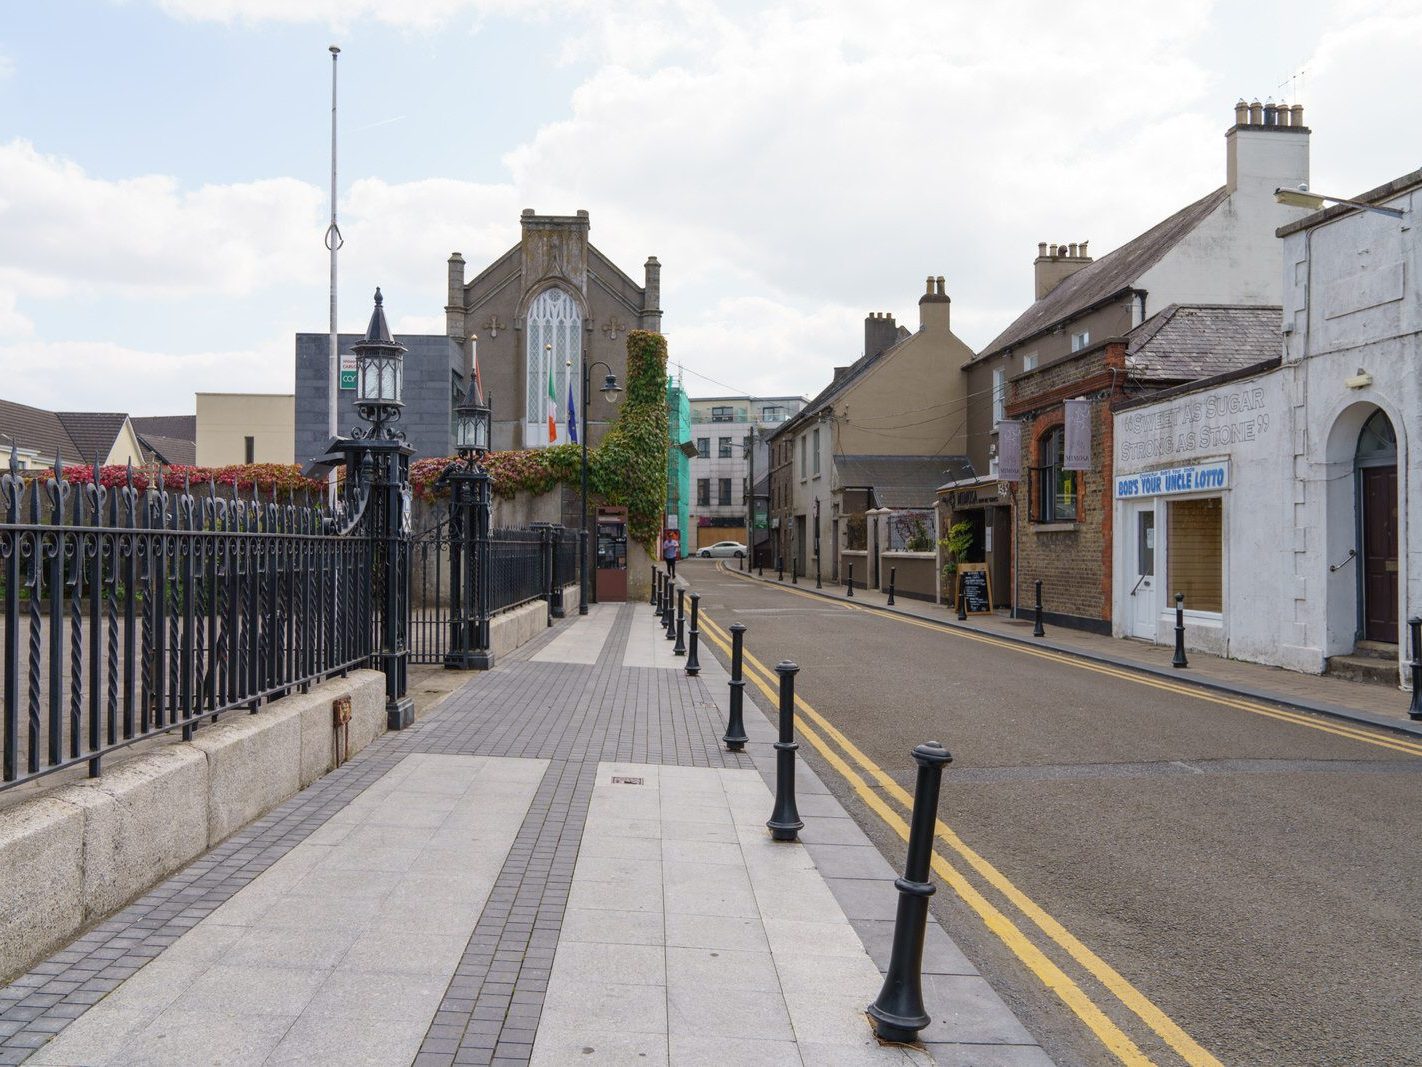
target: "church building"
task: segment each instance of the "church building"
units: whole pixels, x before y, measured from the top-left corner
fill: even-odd
[[[573,441],[569,428],[570,396],[580,432],[583,415],[581,360],[585,357],[592,373],[591,406],[587,413],[590,444],[597,444],[617,412],[598,392],[606,364],[626,388],[626,334],[633,329],[661,331],[660,264],[654,255],[646,260],[641,286],[588,241],[590,222],[586,209],[571,216],[542,215],[523,210],[520,241],[466,283],[466,262],[458,251],[449,256],[445,335],[395,335],[406,348],[401,424],[417,456],[451,456],[453,408],[463,394],[476,346],[482,384],[493,409],[493,448],[501,450],[545,447]],[[325,333],[296,334],[296,459],[301,464],[324,452],[327,444],[329,335]],[[339,397],[341,433],[358,424],[353,376],[343,376]],[[391,313],[423,313],[428,305],[416,295],[386,291]],[[341,334],[338,349],[345,356],[360,336]]]

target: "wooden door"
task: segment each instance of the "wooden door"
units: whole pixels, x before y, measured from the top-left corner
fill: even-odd
[[[1362,488],[1362,565],[1365,639],[1395,644],[1398,640],[1398,479],[1396,466],[1361,468]]]

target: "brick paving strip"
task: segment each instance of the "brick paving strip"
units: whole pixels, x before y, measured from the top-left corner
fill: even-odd
[[[457,777],[468,798],[482,776],[455,768],[472,757],[492,757],[492,763],[544,760],[533,791],[514,808],[523,815],[466,941],[443,991],[410,1016],[429,1021],[412,1061],[418,1065],[530,1063],[578,868],[580,846],[602,763],[768,770],[773,731],[764,716],[746,711],[751,742],[745,754],[726,753],[718,740],[724,728],[726,675],[708,653],[699,680],[671,668],[650,608],[598,606],[582,625],[606,632],[592,664],[587,633],[566,622],[468,682],[412,729],[380,739],[350,763],[290,799],[0,991],[0,1063],[21,1063],[204,920],[204,928],[222,926],[220,909],[250,887],[252,901],[300,850],[336,846],[345,821],[360,826],[361,796],[369,790],[369,812],[421,766],[406,757],[448,757],[438,775]],[[1044,1065],[1047,1057],[934,923],[926,955],[926,994],[935,1023],[924,1035],[936,1061]],[[885,967],[895,899],[892,870],[804,764],[800,768],[805,849],[880,971]],[[282,1062],[296,1038],[273,1027],[264,1050],[234,1047],[227,1062]],[[443,909],[444,901],[404,900],[401,913]],[[414,975],[386,977],[392,997]],[[143,1062],[192,1062],[154,1054]],[[46,1063],[63,1040],[35,1057]]]

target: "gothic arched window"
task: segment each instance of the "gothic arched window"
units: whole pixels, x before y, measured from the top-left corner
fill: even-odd
[[[571,443],[567,427],[570,389],[579,422],[582,418],[580,387],[582,322],[579,306],[569,293],[559,288],[550,288],[541,293],[531,304],[526,315],[526,405],[524,447],[543,447],[555,443]],[[550,375],[552,380],[553,432],[550,436]]]

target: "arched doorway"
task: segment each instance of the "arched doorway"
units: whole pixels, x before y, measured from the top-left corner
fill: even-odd
[[[1359,632],[1364,640],[1394,644],[1398,642],[1399,577],[1398,572],[1398,479],[1396,434],[1390,421],[1382,410],[1376,410],[1365,422],[1358,436],[1354,462],[1356,474],[1359,559]]]

